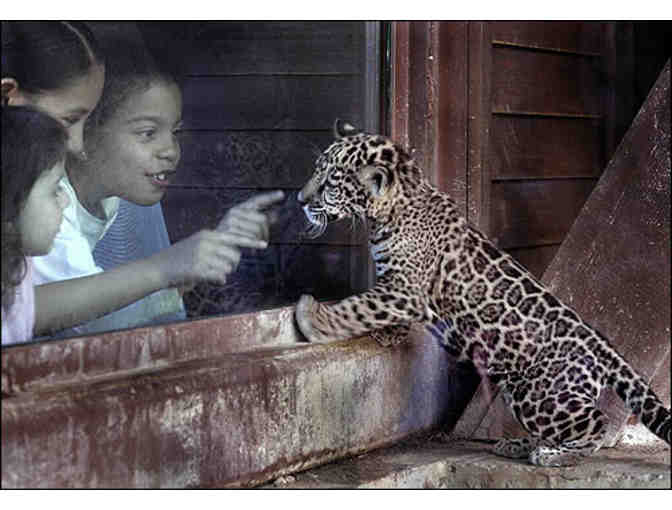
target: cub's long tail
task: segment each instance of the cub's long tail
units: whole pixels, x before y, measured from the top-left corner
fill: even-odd
[[[670,410],[665,408],[663,404],[644,379],[632,369],[629,364],[615,351],[615,358],[607,377],[607,384],[613,388],[626,405],[641,421],[649,430],[669,444],[671,440],[671,415]]]

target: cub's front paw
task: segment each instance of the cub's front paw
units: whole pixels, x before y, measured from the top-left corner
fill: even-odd
[[[300,331],[310,342],[318,342],[320,341],[313,327],[312,322],[313,315],[317,312],[319,305],[315,298],[309,295],[302,295],[296,307],[295,314],[296,321]]]

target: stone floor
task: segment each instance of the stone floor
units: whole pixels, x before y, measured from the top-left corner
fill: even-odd
[[[512,460],[496,456],[490,452],[492,445],[486,442],[468,441],[446,441],[434,436],[429,438],[410,440],[394,446],[277,479],[263,488],[319,489],[334,488],[457,488],[468,489],[495,488],[647,488],[671,488],[670,469],[670,447],[662,442],[644,446],[622,446],[601,450],[578,466],[569,468],[539,468],[522,461]]]

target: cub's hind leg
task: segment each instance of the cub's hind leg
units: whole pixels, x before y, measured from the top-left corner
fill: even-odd
[[[524,437],[526,438],[504,439],[500,440],[493,446],[493,453],[502,456],[515,459],[527,459],[534,450],[538,447],[539,441],[537,438],[531,437]]]
[[[529,459],[532,464],[543,466],[570,466],[575,465],[583,459],[597,451],[603,444],[607,430],[606,424],[607,418],[602,412],[593,406],[585,406],[574,413],[563,423],[557,425],[558,430],[546,437],[530,454]]]
[[[496,444],[494,452],[511,458],[524,458],[526,453],[530,463],[541,466],[568,466],[575,465],[602,447],[606,433],[606,416],[595,407],[594,392],[583,387],[569,386],[561,373],[557,381],[553,381],[542,376],[534,380],[523,380],[504,388],[505,399],[523,428],[532,436],[528,439],[503,440]],[[555,386],[564,388],[561,392],[546,391]]]
[[[499,455],[515,459],[528,458],[530,462],[535,465],[549,467],[562,467],[576,465],[584,458],[592,454],[602,446],[606,432],[606,418],[602,412],[593,407],[584,407],[581,411],[561,425],[561,430],[555,432],[555,426],[546,430],[532,429],[528,425],[537,421],[528,421],[527,427],[521,420],[522,425],[532,436],[528,438],[504,439],[495,444],[493,452]],[[541,417],[533,416],[533,420]],[[544,419],[537,420],[544,423]]]
[[[515,459],[528,459],[531,452],[537,448],[540,440],[536,437],[531,436],[529,437],[506,439],[501,439],[493,446],[493,453],[502,456]],[[525,383],[518,378],[508,376],[503,380],[498,381],[498,385],[500,389],[500,393],[508,407],[522,425],[521,417],[519,416],[521,409],[520,405],[514,405],[513,398],[514,393],[519,385],[525,390]],[[528,409],[529,404],[526,404],[524,409]],[[516,396],[520,397],[521,393],[519,391]]]

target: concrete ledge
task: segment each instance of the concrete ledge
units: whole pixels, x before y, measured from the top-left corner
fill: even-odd
[[[670,449],[663,441],[652,447],[603,449],[578,466],[570,468],[539,468],[522,461],[507,459],[490,454],[491,445],[485,443],[461,441],[447,443],[427,439],[411,441],[280,479],[263,488],[318,489],[337,488],[457,488],[461,489],[524,488],[663,488],[670,489]]]
[[[418,332],[407,345],[385,349],[367,337],[324,345],[290,343],[296,337],[289,309],[279,309],[251,319],[238,334],[233,326],[240,318],[219,318],[160,328],[125,331],[122,337],[92,337],[2,349],[3,383],[2,416],[2,487],[210,487],[253,486],[286,474],[392,443],[410,435],[454,423],[473,392],[464,387],[464,377],[441,348]],[[257,349],[231,353],[231,345],[242,346],[245,340]]]

